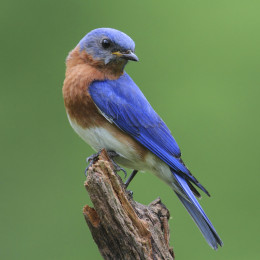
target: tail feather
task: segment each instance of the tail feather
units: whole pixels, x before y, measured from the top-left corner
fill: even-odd
[[[192,185],[190,181],[187,181],[187,182],[189,186],[189,187],[195,196],[200,199],[201,197],[201,195],[196,188]]]
[[[217,250],[219,244],[222,247],[223,243],[217,233],[212,224],[208,218],[200,205],[196,199],[186,180],[184,178],[172,171],[175,178],[181,189],[185,194],[185,198],[181,196],[180,192],[175,192],[180,200],[187,210],[193,219],[203,235],[208,243],[213,249]],[[188,197],[189,201],[186,199]]]

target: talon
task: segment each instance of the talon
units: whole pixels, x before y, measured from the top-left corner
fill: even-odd
[[[92,154],[92,155],[86,158],[86,162],[92,163],[90,162],[95,160],[96,159],[98,159],[96,158],[100,155],[101,151],[97,152],[96,154]]]
[[[133,191],[129,190],[126,190],[126,192],[128,195],[129,196],[133,199]]]
[[[112,160],[113,165],[114,165],[116,173],[117,172],[122,171],[124,174],[125,179],[127,177],[127,173],[126,170],[118,165]]]
[[[116,172],[123,171],[124,173],[125,178],[127,177],[127,173],[125,169],[121,167],[116,163],[114,163],[116,162],[112,159],[119,156],[119,154],[114,151],[107,151],[107,153],[112,162]],[[101,152],[101,150],[95,154],[92,155],[86,158],[86,162],[89,163],[89,164],[85,170],[85,175],[87,178],[87,172],[88,170],[93,164],[97,159]]]
[[[88,173],[87,175],[88,170],[93,164],[97,159],[101,152],[101,150],[95,154],[93,154],[90,156],[86,158],[86,162],[90,164],[86,167],[85,171],[85,175],[87,178]]]
[[[87,166],[84,173],[87,178],[88,175],[88,170],[90,166],[91,165]]]
[[[93,163],[92,161],[87,167],[85,170],[85,176],[88,177],[88,172],[89,166],[90,168],[93,164]]]
[[[113,159],[114,158],[119,156],[119,154],[114,151],[107,151],[107,153],[111,160],[114,166],[116,172],[123,171],[124,173],[125,178],[127,177],[127,173],[125,169],[119,166]]]
[[[125,169],[124,168],[120,168],[120,170],[124,172],[124,177],[126,178],[127,177],[127,173]]]

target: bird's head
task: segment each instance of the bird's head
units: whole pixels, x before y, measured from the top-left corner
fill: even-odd
[[[138,61],[138,57],[134,54],[135,48],[135,44],[133,40],[129,36],[122,32],[115,29],[109,28],[101,28],[90,31],[79,43],[80,52],[85,51],[89,55],[96,61],[102,62],[103,64],[108,66],[112,64],[124,67],[128,60]]]

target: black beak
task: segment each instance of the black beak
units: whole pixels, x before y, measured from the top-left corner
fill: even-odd
[[[139,60],[136,54],[131,51],[127,51],[126,53],[122,53],[122,58],[127,59],[125,60],[139,61]]]
[[[120,51],[113,52],[111,53],[119,57],[127,60],[138,61],[139,61],[138,57],[130,50],[129,50],[125,52],[118,52]]]

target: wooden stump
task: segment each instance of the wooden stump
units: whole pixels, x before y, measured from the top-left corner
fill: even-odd
[[[170,216],[168,209],[162,204],[159,197],[147,206],[139,203],[133,200],[130,193],[126,191],[123,183],[121,179],[114,171],[114,167],[109,158],[105,150],[103,150],[95,162],[89,169],[85,186],[93,203],[94,209],[87,205],[83,208],[83,214],[91,232],[94,240],[98,247],[100,252],[104,259],[114,259],[118,260],[135,259],[174,259],[173,249],[169,245],[169,229],[168,220]]]

